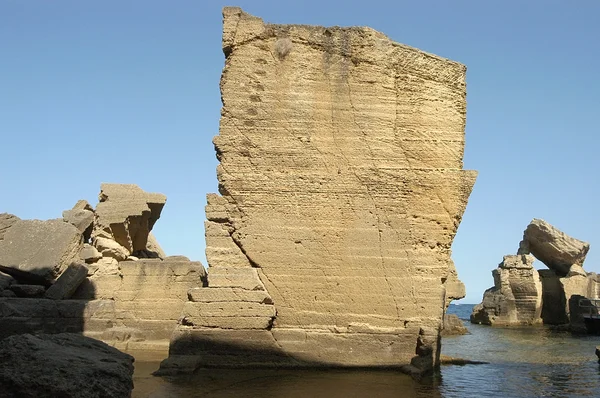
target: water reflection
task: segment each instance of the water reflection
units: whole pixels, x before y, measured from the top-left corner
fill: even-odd
[[[471,335],[444,337],[442,353],[449,356],[489,362],[485,365],[443,366],[439,374],[417,383],[407,376],[394,371],[359,371],[257,370],[204,370],[193,376],[170,378],[152,377],[151,372],[157,369],[161,358],[136,360],[136,368],[134,397],[208,397],[212,398],[229,397],[332,397],[395,397],[420,398],[431,397],[458,398],[478,396],[517,398],[528,397],[600,397],[600,370],[595,353],[595,346],[600,344],[598,336],[573,336],[569,333],[556,331],[544,327],[524,328],[494,328],[466,323]]]
[[[342,398],[353,397],[405,397],[409,398],[442,397],[433,380],[423,383],[417,383],[409,377],[396,371],[389,371],[297,370],[236,370],[224,369],[220,370],[208,369],[200,370],[196,375],[166,378],[157,384],[150,381],[138,377],[133,397],[204,397],[215,398],[234,397],[247,398],[260,396],[267,397],[303,398],[312,397]]]

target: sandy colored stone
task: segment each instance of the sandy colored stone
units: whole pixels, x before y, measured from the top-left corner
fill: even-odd
[[[88,269],[85,265],[77,263],[71,263],[56,281],[45,293],[46,298],[57,300],[66,299],[70,298],[74,293],[82,282],[86,279],[88,273]]]
[[[569,272],[571,265],[577,265],[582,266],[590,246],[589,243],[571,237],[545,221],[540,219],[533,219],[524,232],[523,240],[519,243],[519,254],[532,254],[538,259],[560,276],[566,276]]]
[[[93,240],[93,244],[96,249],[100,252],[103,257],[110,257],[115,259],[119,261],[127,259],[131,254],[128,249],[121,245],[113,239],[102,237],[95,237]]]
[[[3,272],[32,280],[39,278],[39,283],[52,283],[70,263],[77,260],[83,244],[82,234],[76,227],[59,219],[45,221],[35,220],[20,220],[16,222],[5,232],[4,239],[0,241],[0,265],[7,268],[3,268]]]
[[[541,323],[542,303],[543,290],[539,275],[532,265],[535,259],[530,255],[506,255],[497,269],[492,271],[495,286],[485,291],[482,303],[474,306],[470,322],[491,325],[527,325]]]
[[[92,263],[102,258],[102,254],[93,246],[89,244],[85,243],[82,248],[79,254],[80,259],[87,263]]]
[[[208,271],[208,284],[211,288],[226,287],[239,288],[247,290],[256,291],[266,290],[258,275],[258,270],[250,267],[242,268],[214,268],[210,267]]]
[[[86,200],[79,200],[72,209],[63,211],[62,215],[64,221],[72,224],[84,235],[86,242],[90,237],[94,220],[94,213],[93,209]]]
[[[146,250],[149,234],[159,217],[166,200],[164,195],[157,193],[147,193],[134,184],[102,184],[99,199],[100,203],[96,207],[96,216],[92,238],[99,237],[110,237],[128,250],[131,255],[138,251]]]
[[[4,235],[8,229],[18,221],[20,220],[20,218],[14,215],[7,213],[0,213],[0,240],[4,240]]]
[[[152,232],[149,232],[146,247],[146,251],[152,253],[156,254],[157,257],[163,259],[167,257],[167,256],[154,235]]]
[[[188,291],[188,297],[190,301],[195,302],[251,302],[267,304],[273,304],[272,299],[266,291],[251,291],[240,288],[230,287],[219,288],[209,287],[204,287],[200,288],[193,288]]]
[[[283,330],[320,331],[280,344],[284,353],[297,356],[304,364],[353,365],[404,365],[412,362],[427,371],[439,364],[437,346],[446,299],[461,296],[461,286],[454,282],[450,248],[477,174],[463,169],[464,135],[466,105],[465,66],[394,42],[374,29],[267,24],[237,8],[228,7],[223,10],[223,50],[227,59],[220,84],[223,104],[219,134],[213,140],[220,164],[217,169],[220,195],[207,194],[206,229],[209,290],[216,287],[268,291],[278,312],[271,331],[275,335]],[[401,336],[391,332],[374,334],[342,332],[351,324],[364,325],[365,330],[405,330]],[[246,358],[241,363],[261,363],[260,357]],[[417,346],[430,346],[415,356]],[[197,324],[183,327],[201,331]]]
[[[465,326],[462,320],[455,314],[444,314],[444,321],[442,333],[443,336],[460,335],[468,334],[468,330]]]

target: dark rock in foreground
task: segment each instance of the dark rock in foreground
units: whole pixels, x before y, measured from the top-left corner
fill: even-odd
[[[133,357],[124,353],[101,342],[78,334],[65,333],[53,335],[33,335],[27,334],[12,336],[0,341],[0,397],[13,398],[39,398],[52,397],[71,398],[104,397],[109,398],[130,397],[133,386]]]

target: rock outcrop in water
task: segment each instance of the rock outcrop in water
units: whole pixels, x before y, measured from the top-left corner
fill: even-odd
[[[542,301],[542,286],[538,272],[533,267],[534,257],[530,255],[506,255],[496,270],[492,271],[495,285],[484,293],[483,302],[475,306],[470,322],[495,325],[527,325],[541,323]]]
[[[171,345],[170,358],[163,364],[162,373],[204,366],[398,366],[411,364],[425,371],[439,364],[439,334],[447,298],[461,296],[461,286],[453,276],[450,248],[477,174],[463,169],[464,134],[466,105],[465,66],[397,43],[371,29],[267,24],[237,8],[224,8],[223,48],[226,62],[221,81],[223,106],[219,135],[213,139],[220,164],[217,170],[220,195],[208,195],[206,230],[208,269],[208,287],[193,291]]]
[[[599,279],[595,273],[587,273],[582,267],[590,244],[568,236],[543,220],[535,219],[528,226],[520,243],[517,256],[505,256],[505,260],[498,269],[493,271],[495,286],[485,291],[482,303],[474,307],[470,322],[492,325],[516,325],[544,323],[550,325],[561,325],[569,328],[573,331],[585,331],[584,319],[577,312],[578,301],[572,298],[582,298],[594,299],[599,297]],[[504,270],[507,258],[515,259],[522,258],[522,267],[514,268],[522,270],[508,273]],[[533,258],[530,253],[543,262],[549,269],[535,271],[532,266]]]
[[[532,254],[550,269],[560,276],[567,276],[572,266],[581,267],[589,250],[589,243],[581,241],[567,235],[543,220],[537,219],[533,219],[524,232],[523,240],[520,242],[518,254]]]

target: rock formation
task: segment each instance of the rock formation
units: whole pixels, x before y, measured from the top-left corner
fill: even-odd
[[[444,319],[442,332],[442,336],[463,335],[468,333],[468,329],[464,325],[463,321],[455,314],[444,314]]]
[[[579,315],[578,309],[572,307],[578,305],[578,298],[594,299],[600,297],[598,289],[598,276],[594,273],[587,273],[582,267],[589,248],[589,244],[569,236],[543,220],[535,219],[527,226],[516,256],[504,256],[511,258],[527,258],[527,268],[532,270],[525,273],[509,274],[501,270],[502,266],[493,271],[495,286],[485,292],[482,303],[474,307],[471,322],[492,325],[519,325],[540,323],[567,327],[574,331],[585,331],[584,319]],[[527,316],[523,317],[523,305],[519,306],[516,299],[518,295],[525,298],[530,305]],[[543,262],[549,269],[535,271],[532,266],[533,258],[530,253]],[[529,281],[524,283],[523,276]],[[538,307],[541,302],[541,313]]]
[[[96,340],[75,334],[66,333],[51,335],[44,334],[36,336],[25,334],[9,337],[0,341],[0,396],[7,398],[35,397],[44,398],[62,397],[67,398],[121,398],[130,397],[133,386],[133,357]]]
[[[542,301],[542,286],[538,272],[533,267],[534,257],[529,255],[506,255],[499,267],[492,272],[495,286],[485,291],[482,303],[474,307],[470,322],[492,325],[527,325],[541,323]]]
[[[589,243],[578,240],[567,235],[543,220],[539,219],[533,219],[526,229],[522,240],[519,246],[518,254],[532,254],[550,269],[560,276],[566,276],[569,272],[572,265],[582,266],[589,249]]]
[[[124,349],[166,349],[174,329],[187,301],[189,288],[206,285],[206,273],[202,264],[181,256],[166,256],[157,241],[150,233],[166,201],[165,195],[147,193],[134,185],[102,184],[99,202],[95,210],[87,201],[80,200],[72,209],[63,212],[63,219],[45,221],[35,220],[21,220],[15,216],[4,214],[0,216],[0,338],[23,333],[41,333],[81,332]]]
[[[450,248],[477,174],[463,169],[464,134],[466,105],[465,66],[397,43],[371,29],[267,24],[237,8],[224,8],[223,46],[226,62],[221,81],[223,106],[219,135],[213,139],[220,164],[217,170],[220,195],[208,194],[206,230],[208,270],[208,287],[190,294],[201,298],[187,304],[163,371],[201,366],[286,366],[398,366],[410,364],[425,370],[438,365],[439,332],[447,296],[451,296],[447,283],[454,268],[450,258]]]

